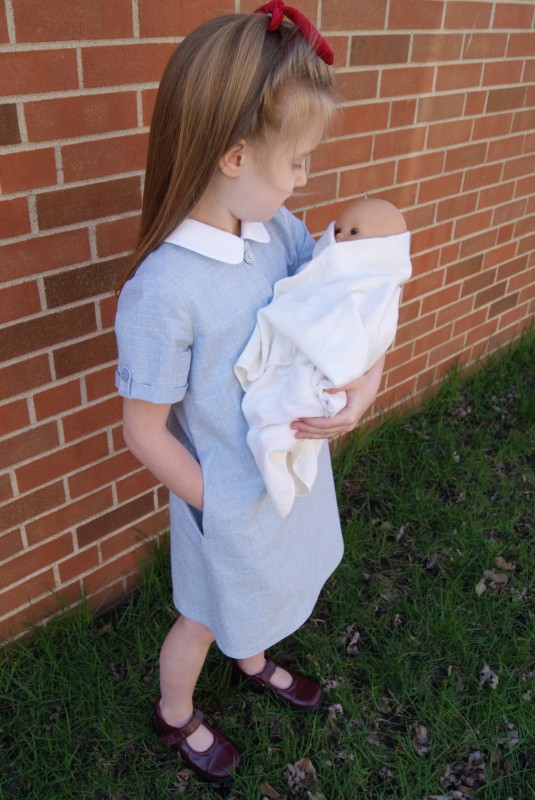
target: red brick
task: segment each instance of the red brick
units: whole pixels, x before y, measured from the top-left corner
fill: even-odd
[[[464,94],[450,94],[448,95],[436,95],[420,98],[417,118],[418,122],[431,122],[461,116],[463,112],[464,102]]]
[[[498,228],[498,232],[496,242],[497,245],[502,244],[506,242],[510,242],[513,236],[514,222],[510,222],[505,224]]]
[[[372,36],[366,35],[354,35],[351,40],[350,65],[355,66],[383,65],[387,64],[406,63],[408,59],[410,40],[410,36],[402,34],[381,34]]]
[[[28,240],[6,245],[0,248],[0,282],[21,278],[71,264],[88,260],[90,256],[90,248],[87,228],[83,228],[44,236],[35,236]]]
[[[447,269],[447,283],[452,283],[458,280],[464,280],[473,275],[479,276],[482,270],[483,256],[480,252],[468,258],[453,264]]]
[[[494,210],[493,225],[498,226],[510,221],[521,218],[525,215],[527,201],[526,198],[521,198],[499,207]]]
[[[143,126],[150,127],[152,115],[157,94],[157,89],[147,89],[141,92],[142,99]]]
[[[101,433],[69,446],[64,447],[56,451],[19,468],[16,473],[20,490],[24,492],[31,490],[41,485],[45,482],[72,472],[108,455],[107,437],[105,433]]]
[[[97,519],[78,527],[77,532],[77,538],[79,546],[83,547],[145,516],[154,511],[154,504],[152,492],[149,492],[124,505],[118,507],[107,513],[102,515]]]
[[[63,427],[65,435],[65,440],[68,442],[81,437],[88,433],[102,429],[116,423],[121,419],[122,399],[117,395],[111,398],[86,407],[69,415],[64,416],[63,423]]]
[[[526,95],[526,87],[509,87],[502,89],[496,89],[489,91],[486,109],[486,113],[498,112],[510,109],[515,109],[524,106]]]
[[[116,360],[117,356],[115,334],[111,332],[89,338],[84,341],[62,348],[58,348],[53,355],[57,378],[64,378],[79,372],[96,367],[108,362]]]
[[[80,380],[74,380],[69,382],[56,385],[44,391],[35,394],[33,399],[37,420],[41,420],[58,415],[81,404]]]
[[[0,616],[5,615],[26,604],[44,594],[50,592],[50,589],[55,587],[55,583],[54,574],[52,568],[0,594]]]
[[[533,176],[529,176],[525,178],[517,180],[515,185],[514,196],[519,197],[526,195],[528,195],[528,202],[534,195],[534,186],[535,182]]]
[[[54,151],[51,147],[36,150],[10,153],[0,157],[0,186],[3,193],[7,194],[56,184],[56,168]]]
[[[436,270],[439,265],[439,260],[440,250],[437,249],[431,252],[416,254],[414,254],[412,258],[413,270],[413,277],[420,276],[433,271]]]
[[[27,321],[15,323],[0,330],[0,350],[6,359],[12,359],[25,354],[48,347],[94,332],[96,328],[95,312],[92,303],[87,305],[41,316]]]
[[[103,462],[85,469],[81,470],[69,478],[69,490],[72,497],[75,498],[101,487],[110,484],[125,475],[139,469],[139,463],[135,457],[127,450],[123,450],[121,453],[114,455]]]
[[[520,220],[515,223],[514,232],[514,238],[521,238],[521,237],[532,233],[535,229],[535,215],[530,215],[532,216],[527,216]]]
[[[509,40],[506,53],[507,57],[532,57],[535,50],[535,34],[532,32],[527,32],[523,33],[511,33],[509,36]]]
[[[453,324],[451,323],[440,329],[431,330],[427,335],[419,338],[415,343],[414,355],[419,355],[423,352],[429,352],[434,348],[440,346],[451,338],[453,328]]]
[[[431,149],[446,147],[450,147],[456,144],[464,144],[470,140],[470,135],[472,124],[471,120],[466,120],[462,119],[454,122],[439,123],[430,127],[427,146]]]
[[[466,258],[476,253],[486,250],[494,246],[496,242],[496,230],[490,230],[472,237],[463,241],[461,245],[461,258]]]
[[[397,127],[402,127],[415,124],[414,123],[416,112],[417,103],[416,99],[408,99],[404,100],[395,101],[391,102],[390,120],[389,126],[392,128]]]
[[[115,394],[115,385],[114,383],[116,367],[113,365],[97,371],[85,376],[86,393],[88,401],[90,402],[106,395]]]
[[[497,275],[497,280],[501,281],[502,280],[516,275],[520,273],[526,274],[526,270],[528,263],[527,255],[523,255],[508,262],[499,265]],[[509,286],[511,289],[511,281]]]
[[[465,29],[470,30],[484,28],[489,28],[492,9],[493,8],[479,2],[449,2],[447,5],[444,27],[447,29]]]
[[[483,65],[479,63],[470,63],[466,64],[458,63],[459,64],[440,65],[437,69],[437,74],[435,90],[439,92],[469,87],[476,87],[480,85]]]
[[[86,592],[90,595],[106,586],[103,594],[106,600],[106,605],[113,605],[122,595],[124,590],[121,583],[115,591],[111,585],[114,581],[121,580],[123,576],[135,570],[138,566],[143,550],[143,548],[139,548],[135,551],[132,551],[106,564],[95,571],[85,576],[83,582]],[[100,605],[104,599],[101,595]],[[99,609],[102,610],[103,606],[99,605]]]
[[[49,382],[52,379],[47,355],[40,355],[26,360],[22,360],[0,370],[0,401],[26,392],[36,387]]]
[[[462,171],[434,178],[427,181],[422,181],[419,188],[418,203],[426,203],[438,199],[458,194],[461,187],[463,176]]]
[[[82,49],[82,58],[84,81],[85,87],[95,87],[117,85],[145,83],[160,80],[169,58],[176,46],[172,43],[138,43],[123,45],[88,47]]]
[[[484,110],[487,98],[487,90],[483,90],[481,91],[471,91],[467,92],[464,114],[465,117],[474,116],[479,116],[484,113]]]
[[[437,327],[440,327],[450,322],[454,322],[454,334],[462,332],[461,330],[455,330],[455,326],[460,318],[465,318],[472,311],[473,303],[473,297],[467,297],[438,310],[437,317]]]
[[[472,166],[479,166],[485,163],[486,157],[487,143],[477,143],[472,145],[467,145],[449,150],[446,157],[446,162],[445,171],[450,172]]]
[[[325,40],[333,52],[334,64],[344,67],[348,64],[348,55],[349,51],[350,37],[346,35],[326,35]]]
[[[52,3],[37,4],[32,0],[12,0],[13,10],[18,42],[38,42],[121,38],[133,35],[131,0],[91,0],[90,4],[82,0],[56,0]]]
[[[54,308],[101,294],[113,291],[118,284],[120,276],[125,269],[121,259],[114,259],[110,261],[93,263],[84,267],[80,267],[49,276],[44,279],[44,284],[47,307]]]
[[[378,188],[391,185],[394,179],[395,162],[386,162],[378,164],[359,168],[342,172],[340,176],[340,189],[339,193],[341,197],[359,194],[365,194]]]
[[[141,38],[160,37],[178,37],[187,35],[193,28],[210,19],[221,14],[234,12],[235,8],[233,0],[203,0],[202,5],[196,0],[183,0],[178,4],[173,0],[159,0],[156,14],[154,4],[151,0],[139,0],[139,18],[140,34]]]
[[[531,132],[535,125],[535,109],[530,109],[523,111],[515,112],[511,131],[515,133],[524,130]]]
[[[518,250],[518,254],[529,252],[535,250],[535,234],[528,237],[523,238],[519,243]]]
[[[98,548],[96,545],[84,549],[76,553],[71,557],[61,562],[59,567],[60,584],[64,584],[79,577],[84,573],[95,568],[99,565],[99,557]]]
[[[18,198],[17,199],[0,201],[0,238],[7,238],[19,236],[26,234],[30,232],[30,223],[27,198]]]
[[[30,429],[24,432],[14,436],[0,440],[0,469],[11,466],[17,463],[36,456],[46,451],[58,446],[59,442],[57,427],[55,423],[49,423],[44,425],[34,426]]]
[[[118,298],[114,296],[99,298],[98,304],[101,317],[103,330],[109,329],[114,327],[115,320],[118,300]]]
[[[522,73],[522,62],[518,61],[497,61],[484,64],[483,81],[483,86],[489,86],[503,84],[514,84],[520,82]]]
[[[404,210],[404,215],[408,230],[413,231],[423,229],[431,225],[434,225],[436,213],[436,205],[435,203]]]
[[[457,239],[464,239],[476,233],[480,233],[485,230],[491,227],[492,212],[487,210],[475,214],[473,213],[456,221],[454,229],[454,237]]]
[[[490,162],[498,160],[507,160],[522,154],[526,136],[522,134],[517,136],[510,136],[506,138],[494,141],[488,142],[488,149],[487,160]]]
[[[361,71],[336,72],[335,79],[336,90],[342,101],[348,102],[374,98],[377,97],[378,79],[379,74],[377,70]]]
[[[447,244],[440,249],[439,265],[442,266],[450,264],[454,262],[458,261],[460,250],[460,242],[452,242]]]
[[[4,561],[9,558],[18,553],[23,549],[22,539],[20,530],[15,530],[0,533],[0,561]]]
[[[414,253],[435,248],[451,240],[452,237],[453,225],[450,221],[442,224],[434,226],[433,228],[417,232],[412,238],[412,247]]]
[[[426,314],[436,310],[439,311],[445,307],[450,305],[459,299],[460,287],[458,284],[453,286],[447,286],[440,290],[422,299],[422,313]]]
[[[414,34],[411,58],[411,62],[432,62],[456,60],[460,57],[463,38],[462,35],[443,33],[436,33],[432,34]]]
[[[507,283],[505,281],[498,284],[494,284],[475,295],[474,308],[479,308],[482,306],[489,304],[505,295]]]
[[[499,315],[509,310],[517,305],[519,297],[519,293],[517,293],[508,295],[494,303],[491,304],[488,313],[489,319]]]
[[[405,286],[403,292],[405,301],[431,293],[436,291],[443,286],[444,278],[443,271],[434,271],[420,277],[412,278]]]
[[[409,378],[417,374],[426,367],[428,356],[426,353],[389,372],[387,376],[387,387],[393,387],[397,386]]]
[[[30,424],[30,421],[27,403],[25,399],[21,399],[0,406],[0,436],[4,436],[26,427]]]
[[[46,567],[55,563],[72,552],[72,538],[69,533],[47,543],[42,544],[38,547],[26,551],[21,555],[4,564],[2,568],[3,580],[7,586]]]
[[[501,58],[505,55],[505,51],[507,42],[507,35],[499,33],[475,33],[467,37],[464,46],[462,57],[466,59],[484,59]]]
[[[0,622],[0,637],[8,640],[18,635],[30,637],[32,633],[32,626],[34,626],[56,613],[63,614],[65,610],[65,604],[62,591],[62,595],[52,593],[48,593],[44,598],[32,602],[30,606],[12,614],[11,616]]]
[[[119,174],[144,169],[146,162],[146,156],[148,137],[144,134],[130,135],[70,145],[65,145],[62,149],[63,168],[65,181],[79,181],[87,179]]]
[[[4,473],[5,474],[0,475],[0,503],[3,503],[11,499],[13,495],[13,491],[11,486],[11,482],[8,474]]]
[[[41,229],[58,227],[92,219],[139,209],[141,203],[140,182],[139,178],[135,176],[127,178],[90,184],[83,186],[46,192],[38,195],[37,200],[37,210],[39,222]]]
[[[117,481],[117,499],[120,504],[158,485],[158,480],[147,470],[143,469],[127,477]]]
[[[500,203],[508,201],[513,197],[514,183],[510,182],[511,183],[503,183],[481,190],[478,203],[478,208],[485,208],[494,206]]]
[[[454,325],[453,335],[457,335],[463,333],[467,333],[470,331],[478,328],[485,323],[487,316],[487,309],[480,309],[465,316],[460,316],[455,320]],[[473,296],[465,300],[473,304]]]
[[[397,183],[403,183],[411,181],[424,179],[434,174],[440,174],[443,172],[444,160],[444,152],[429,153],[421,154],[399,160],[396,178]]]
[[[386,12],[386,0],[377,0],[373,3],[369,3],[368,0],[337,0],[336,3],[323,3],[320,27],[321,31],[338,30],[376,30],[385,28]]]
[[[380,103],[371,103],[344,107],[341,112],[335,123],[332,135],[334,137],[359,134],[367,132],[373,132],[387,127],[390,107],[390,104],[386,102]]]
[[[136,525],[134,528],[129,528],[118,533],[104,540],[101,545],[103,561],[107,561],[131,548],[146,544],[147,538]]]
[[[410,30],[417,29],[440,29],[441,27],[444,3],[433,0],[411,0],[410,4],[399,2],[392,3],[389,10],[388,25],[388,29],[405,29]]]
[[[47,141],[79,136],[89,136],[93,134],[126,129],[137,127],[137,108],[136,91],[126,91],[102,94],[86,95],[42,100],[24,104],[29,141]]]
[[[535,266],[524,270],[515,276],[511,278],[508,285],[509,291],[516,291],[526,287],[535,285]]]
[[[531,176],[535,175],[535,153],[519,158],[511,159],[504,165],[503,178],[505,180],[526,175]]]
[[[36,283],[32,281],[6,287],[0,290],[0,324],[13,321],[22,317],[31,315],[41,310],[39,294]]]
[[[478,188],[488,186],[492,184],[499,183],[501,179],[503,166],[501,163],[486,165],[479,165],[472,169],[466,171],[463,186],[463,190],[467,191]]]
[[[505,28],[509,29],[516,28],[531,28],[533,21],[533,8],[531,3],[525,4],[510,2],[498,2],[496,6],[493,24],[493,28]]]
[[[392,69],[384,69],[381,74],[380,97],[397,97],[404,95],[427,93],[433,91],[434,71],[434,67],[400,67]]]
[[[19,143],[21,139],[18,120],[17,109],[15,103],[0,103],[0,146],[10,145]]]
[[[77,71],[76,50],[73,48],[57,50],[37,50],[0,53],[0,93],[6,96],[78,89],[79,85]]]
[[[7,25],[7,21],[5,8],[3,5],[0,9],[0,42],[5,43],[9,42],[9,34]]]
[[[349,166],[370,160],[371,152],[372,136],[362,136],[326,142],[320,145],[317,151],[313,152],[311,163],[311,172],[318,172],[340,167],[345,166]]]
[[[503,114],[487,115],[480,119],[476,119],[474,123],[474,130],[472,138],[474,140],[485,139],[509,135],[513,119],[513,114],[501,113]]]
[[[475,210],[478,197],[478,192],[463,193],[456,197],[443,200],[438,204],[437,217],[437,221],[443,221],[460,217],[470,214]]]
[[[80,499],[75,501],[70,500],[67,504],[37,519],[26,524],[26,531],[29,544],[33,545],[79,524],[84,521],[113,507],[114,502],[111,487],[107,487]]]
[[[103,257],[131,251],[135,245],[139,229],[140,215],[136,215],[122,218],[109,222],[105,222],[96,226],[97,248],[98,257]]]
[[[394,131],[376,134],[374,140],[373,159],[381,159],[421,151],[424,146],[426,130],[425,127],[416,127],[411,129],[400,131]]]
[[[407,185],[389,188],[385,187],[370,194],[370,196],[384,199],[393,204],[403,211],[407,208],[414,205],[416,201],[417,184]]]

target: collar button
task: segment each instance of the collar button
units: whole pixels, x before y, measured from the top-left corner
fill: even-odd
[[[252,263],[254,258],[252,252],[250,251],[246,251],[244,255],[244,260],[247,264],[251,264]]]

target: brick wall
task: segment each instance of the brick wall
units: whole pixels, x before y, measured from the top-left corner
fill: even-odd
[[[121,435],[120,402],[114,391],[113,287],[133,240],[139,213],[148,125],[158,79],[177,40],[204,19],[228,10],[252,10],[260,0],[50,0],[0,0],[0,375],[0,633],[12,636],[29,620],[43,620],[63,604],[75,604],[85,590],[94,607],[113,602],[136,582],[136,566],[145,542],[167,524],[165,493],[126,451]],[[405,287],[399,334],[389,357],[379,406],[421,396],[459,356],[467,364],[513,339],[528,323],[535,307],[534,92],[535,71],[532,2],[441,0],[295,0],[328,36],[335,53],[343,114],[331,139],[313,156],[306,206],[293,202],[313,233],[320,233],[342,198],[378,194],[402,207],[413,233],[414,279]]]

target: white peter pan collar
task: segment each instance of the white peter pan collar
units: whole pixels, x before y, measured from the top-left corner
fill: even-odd
[[[241,237],[192,219],[186,218],[164,241],[180,246],[207,257],[230,264],[237,264],[243,262],[245,249],[243,240],[250,240],[267,244],[270,240],[269,232],[261,222],[241,221]]]

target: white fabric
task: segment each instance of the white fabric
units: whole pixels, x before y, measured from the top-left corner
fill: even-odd
[[[303,496],[310,492],[317,474],[317,456],[324,440],[297,439],[289,424],[299,417],[316,416],[332,417],[346,405],[346,393],[327,394],[324,389],[345,385],[363,374],[380,358],[394,340],[397,323],[400,285],[411,276],[410,232],[392,236],[336,243],[333,222],[315,246],[313,259],[294,276],[280,280],[275,284],[272,302],[258,312],[255,330],[235,366],[234,371],[244,391],[242,409],[249,426],[247,442],[264,479],[267,491],[280,516],[285,517],[289,514],[296,496]]]

